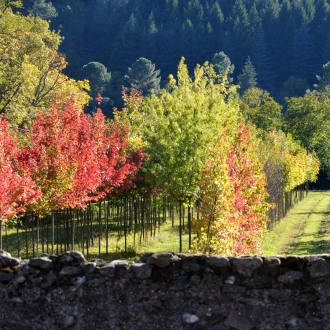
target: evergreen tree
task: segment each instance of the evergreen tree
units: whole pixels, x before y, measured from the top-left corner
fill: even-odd
[[[114,42],[112,53],[110,59],[110,63],[120,71],[124,72],[128,65],[138,57],[142,56],[143,50],[143,46],[145,42],[142,37],[143,36],[142,27],[140,21],[136,13],[132,13],[123,27],[123,30],[119,32],[118,36]],[[123,53],[125,55],[123,58]]]
[[[204,10],[202,4],[201,5],[200,0],[190,0],[186,8],[185,12],[187,19],[190,19],[193,23],[197,24],[203,20],[204,12]]]
[[[213,63],[215,72],[219,74],[224,76],[228,76],[232,74],[235,68],[235,66],[231,63],[230,59],[225,53],[221,51],[222,52],[215,53],[212,60],[212,65]]]
[[[233,7],[231,12],[229,16],[229,22],[232,24],[236,24],[234,23],[239,22],[242,26],[247,27],[249,26],[249,18],[247,10],[244,4],[243,0],[236,0]]]
[[[158,29],[155,21],[155,17],[153,11],[152,11],[149,16],[148,19],[148,32],[151,36],[152,35],[158,32]]]
[[[264,40],[267,44],[268,52],[273,55],[276,63],[279,57],[281,57],[279,53],[285,49],[279,47],[278,43],[282,37],[282,34],[279,35],[277,30],[275,29],[276,23],[279,19],[281,11],[281,7],[278,0],[268,0],[266,1],[262,1],[261,7],[258,11],[261,13],[262,17],[261,23],[264,36]],[[250,54],[251,58],[256,68],[258,75],[259,83],[262,84],[262,78],[258,71],[257,64],[251,53]],[[259,30],[260,26],[256,30],[256,34],[253,36],[255,37],[252,43],[254,42]],[[273,69],[272,72],[278,72],[278,69]],[[286,43],[285,47],[289,46]],[[285,31],[285,35],[288,33]],[[274,63],[271,64],[274,65]]]
[[[314,19],[315,13],[315,5],[314,0],[303,0],[303,2],[305,10],[307,21],[309,23]]]
[[[221,26],[224,22],[224,15],[222,11],[221,7],[218,1],[216,0],[213,4],[210,10],[211,23],[215,26],[219,25]]]
[[[284,84],[282,83],[287,80],[289,75],[291,74],[292,64],[291,60],[293,52],[293,45],[295,36],[294,32],[298,28],[292,14],[292,6],[290,0],[284,0],[282,4],[281,10],[278,19],[273,27],[275,39],[274,42],[274,46],[271,51],[273,56],[276,61],[274,61],[274,70],[277,74],[278,85]]]
[[[58,14],[55,7],[52,4],[52,2],[47,2],[44,0],[34,0],[33,6],[30,8],[29,13],[34,16],[38,16],[42,18],[47,20],[48,19],[53,18],[58,16]]]
[[[258,76],[258,80],[261,87],[271,92],[274,90],[274,80],[275,76],[272,70],[273,69],[273,65],[270,51],[269,51],[267,43],[266,43],[264,31],[261,25],[260,25],[255,36],[255,39],[252,46],[251,55],[251,59],[255,66],[256,71]]]
[[[180,46],[182,47],[179,47],[181,54],[187,59],[187,63],[191,64],[196,62],[197,53],[195,49],[198,44],[197,42],[196,44],[196,31],[192,21],[188,18],[182,25],[181,27],[180,34],[181,41]]]
[[[170,20],[175,20],[178,15],[179,11],[179,0],[166,0],[165,10],[166,16],[167,18],[168,16]]]
[[[249,56],[248,56],[241,73],[238,77],[238,79],[240,87],[240,92],[243,93],[248,89],[252,88],[257,86],[257,80],[256,76],[257,76],[255,69],[251,61]]]
[[[321,49],[323,44],[326,39],[328,33],[330,22],[330,5],[327,0],[318,0],[315,4],[315,15],[313,20],[311,23],[311,31],[313,32],[314,40],[316,47],[316,49]]]
[[[317,75],[316,77],[318,81],[318,84],[314,85],[318,90],[323,91],[328,90],[330,86],[330,61],[326,63],[325,63],[322,68],[322,74],[321,76]]]
[[[137,59],[128,70],[127,75],[125,75],[126,84],[125,88],[128,89],[133,88],[142,91],[144,95],[148,95],[152,92],[158,93],[160,89],[160,84],[161,78],[159,75],[161,70],[155,70],[155,65],[149,60],[145,58],[141,57],[141,58]]]
[[[223,27],[225,18],[221,8],[219,2],[216,0],[211,7],[209,13],[209,23],[213,33],[210,35],[209,50],[211,54],[215,53],[218,49],[222,49],[223,47],[224,31]]]
[[[248,13],[243,1],[241,0],[236,0],[228,18],[227,22],[230,27],[230,33],[227,33],[225,40],[224,49],[236,65],[237,67],[241,67],[243,64],[242,54],[244,57],[247,52],[250,42],[252,33],[251,32]]]
[[[293,15],[298,25],[302,25],[307,23],[308,21],[308,19],[306,11],[304,5],[300,2],[293,2]]]
[[[255,1],[249,12],[249,18],[251,29],[254,32],[258,27],[260,25],[261,19],[258,12]]]
[[[325,44],[323,45],[322,52],[322,63],[326,63],[326,62],[330,61],[330,27],[329,30],[327,38]]]
[[[279,92],[279,96],[280,100],[284,100],[285,97],[296,97],[303,96],[306,92],[309,87],[308,83],[306,79],[299,78],[292,76],[290,76],[283,84]]]
[[[111,78],[111,73],[107,71],[107,69],[102,63],[96,62],[91,62],[83,66],[80,72],[80,77],[83,79],[89,79],[92,95],[94,95],[97,93],[103,93],[105,89]]]
[[[280,4],[278,0],[267,0],[269,1],[264,1],[264,7],[260,10],[264,13],[265,21],[270,23],[270,22],[274,21],[278,18],[281,8]]]
[[[291,72],[295,77],[300,78],[305,78],[309,80],[314,77],[315,69],[315,54],[314,47],[308,26],[304,24],[296,31],[292,46],[293,48],[293,53],[291,67]]]

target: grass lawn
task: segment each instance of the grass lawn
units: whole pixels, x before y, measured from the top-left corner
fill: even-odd
[[[307,197],[299,203],[289,212],[287,216],[276,224],[273,230],[269,232],[266,236],[263,252],[264,255],[299,255],[314,254],[329,253],[330,249],[330,191],[310,191]]]
[[[156,229],[155,235],[146,235],[144,240],[140,243],[137,237],[135,244],[133,235],[127,236],[127,250],[125,253],[123,249],[124,243],[124,237],[114,239],[110,244],[108,257],[105,252],[105,242],[101,241],[101,252],[100,257],[106,260],[111,260],[119,258],[132,259],[138,258],[141,254],[149,252],[154,252],[152,253],[169,251],[174,252],[179,252],[179,230],[178,226],[173,227],[169,221],[162,225],[160,229]],[[189,237],[187,232],[183,232],[182,239],[182,252],[188,252],[189,249],[188,242]],[[89,258],[98,257],[98,247],[96,246],[90,248],[89,254]]]
[[[87,253],[86,245],[82,246],[77,239],[73,250],[81,251],[87,258],[94,258],[98,257],[107,260],[120,259],[118,258],[133,259],[138,258],[140,254],[147,252],[160,252],[169,251],[180,252],[179,237],[179,227],[176,220],[173,228],[169,219],[158,228],[153,228],[153,231],[145,231],[144,236],[140,241],[140,233],[136,234],[134,240],[134,234],[127,234],[126,241],[126,253],[125,250],[125,240],[123,230],[119,236],[116,230],[109,232],[108,241],[108,249],[106,245],[106,240],[104,232],[100,238],[98,234],[98,223],[94,224],[95,234],[89,244]],[[16,228],[12,228],[7,231],[3,228],[3,234],[2,241],[3,249],[9,252],[16,257],[29,258],[41,253],[52,253],[52,247],[50,242],[51,232],[49,225],[40,228],[40,238],[38,247],[36,241],[37,235],[36,228],[31,228],[17,232]],[[65,229],[62,225],[55,228],[55,239],[54,254],[61,254],[71,249],[71,244],[65,246]],[[182,252],[188,252],[189,248],[188,243],[189,239],[187,230],[183,230],[182,239]],[[79,225],[76,229],[77,235],[82,229]]]
[[[298,255],[330,253],[330,191],[311,191],[306,198],[295,206],[286,217],[277,223],[273,229],[267,233],[262,254],[270,256],[275,255]],[[76,231],[77,235],[75,242],[74,250],[81,251],[88,258],[98,257],[108,260],[123,258],[128,260],[138,258],[140,254],[147,252],[155,252],[168,251],[179,252],[179,229],[177,216],[173,227],[169,219],[158,228],[144,232],[144,237],[140,237],[140,232],[135,235],[131,234],[126,236],[126,253],[123,230],[119,236],[115,225],[111,224],[112,228],[108,236],[108,247],[106,242],[104,227],[100,232],[98,223],[93,224],[93,230],[95,234],[88,247],[88,255],[85,244],[79,243],[78,235],[87,230],[81,225],[77,225]],[[39,246],[36,245],[37,238],[36,229],[31,228],[17,232],[15,228],[9,229],[7,233],[3,227],[3,248],[17,257],[27,258],[37,254],[48,253],[52,251],[49,239],[51,235],[50,226],[46,225],[40,229],[40,235],[45,238],[39,240]],[[54,254],[60,254],[71,249],[71,245],[65,245],[65,229],[63,225],[55,227],[55,245]],[[188,252],[188,232],[184,229],[182,239],[182,252]]]

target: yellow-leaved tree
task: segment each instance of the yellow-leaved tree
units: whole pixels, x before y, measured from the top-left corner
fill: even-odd
[[[183,57],[179,64],[176,78],[171,75],[166,89],[161,90],[159,95],[154,94],[143,99],[138,96],[131,98],[127,98],[128,103],[122,114],[119,111],[116,115],[129,122],[130,127],[135,143],[141,140],[146,156],[142,170],[144,179],[146,183],[167,193],[181,205],[184,204],[188,206],[188,226],[191,230],[191,208],[199,197],[200,183],[204,166],[210,154],[210,148],[218,137],[218,132],[224,126],[228,127],[235,126],[238,118],[238,109],[236,87],[229,84],[226,76],[221,76],[215,73],[213,66],[207,63],[195,67],[193,77],[189,75],[187,67]]]
[[[25,16],[13,11],[12,6],[19,6],[21,1],[0,1],[0,8],[0,102],[0,114],[5,114],[12,125],[17,126],[29,125],[35,116],[35,112],[50,109],[54,99],[62,101],[69,100],[74,95],[77,105],[81,106],[87,103],[89,98],[85,90],[89,88],[87,81],[75,81],[64,74],[63,69],[68,65],[63,55],[59,53],[58,48],[62,39],[59,33],[49,30],[49,23],[39,17]]]

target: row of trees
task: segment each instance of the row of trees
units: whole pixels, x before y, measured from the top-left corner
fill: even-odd
[[[115,117],[130,123],[131,139],[133,144],[140,145],[147,155],[142,167],[145,189],[157,188],[171,195],[177,202],[188,206],[188,228],[193,221],[197,238],[194,245],[197,250],[220,253],[248,253],[259,250],[262,239],[262,235],[268,220],[266,216],[269,209],[282,202],[285,193],[290,191],[308,181],[315,181],[319,167],[319,160],[312,152],[308,152],[289,136],[281,130],[285,128],[280,105],[266,92],[259,89],[249,89],[241,99],[235,86],[229,83],[227,74],[217,74],[212,64],[206,63],[195,68],[193,77],[190,76],[183,58],[179,65],[177,79],[170,75],[168,87],[158,95],[154,94],[144,99],[141,94],[134,92],[130,95],[125,94],[126,107],[121,111],[115,111]],[[199,210],[198,217],[192,220],[189,216],[189,211],[195,204]]]
[[[117,123],[110,125],[106,123],[104,115],[99,111],[92,117],[77,111],[72,101],[59,107],[55,104],[49,113],[42,112],[38,113],[30,129],[22,133],[10,130],[8,121],[2,117],[0,128],[1,150],[0,166],[2,177],[0,209],[0,221],[9,220],[24,212],[28,212],[43,215],[48,214],[57,209],[70,208],[85,208],[88,202],[102,199],[114,190],[126,189],[132,186],[137,172],[141,165],[143,154],[138,150],[133,153],[127,145],[127,130],[123,128]]]
[[[27,211],[43,215],[58,209],[71,208],[85,208],[89,202],[103,199],[114,193],[126,190],[141,196],[152,196],[169,195],[181,207],[186,205],[188,209],[189,244],[192,248],[206,252],[234,254],[251,253],[259,250],[267,221],[267,211],[272,206],[272,188],[276,187],[280,196],[305,182],[315,180],[319,165],[317,159],[282,132],[275,129],[275,124],[269,124],[269,129],[258,129],[245,120],[239,105],[240,101],[235,86],[229,83],[226,75],[218,75],[211,64],[206,63],[195,68],[193,79],[189,74],[183,58],[179,65],[177,78],[170,76],[168,88],[144,98],[138,91],[132,90],[130,94],[124,93],[125,109],[115,111],[115,120],[108,123],[99,109],[93,116],[84,114],[74,107],[73,101],[55,104],[50,112],[39,112],[31,124],[31,128],[23,132],[10,130],[8,121],[3,118],[1,122],[1,170],[5,172],[1,205],[1,221],[7,220]],[[198,216],[193,218],[192,210],[196,206]],[[196,232],[197,236],[193,241],[192,232]]]
[[[63,74],[64,66],[47,60],[55,57],[63,61],[63,57],[58,53],[59,35],[49,31],[47,23],[37,15],[27,17],[14,13],[9,5],[18,5],[19,1],[0,1],[0,16],[1,32],[5,35],[25,34],[23,47],[6,37],[0,44],[6,54],[1,60],[1,93],[3,104],[0,132],[0,168],[4,177],[1,193],[3,197],[0,206],[0,223],[26,212],[44,215],[63,208],[84,209],[87,204],[123,192],[155,200],[161,196],[169,196],[179,205],[180,250],[184,215],[180,213],[185,205],[188,215],[189,247],[206,252],[237,254],[255,252],[260,248],[270,209],[282,202],[285,193],[308,181],[315,181],[320,164],[314,152],[320,157],[323,168],[327,168],[327,149],[318,137],[319,132],[308,114],[322,110],[315,120],[324,121],[323,130],[327,128],[326,106],[329,99],[326,86],[301,98],[289,98],[287,113],[283,115],[281,106],[266,91],[250,86],[239,94],[231,78],[233,67],[225,53],[217,53],[210,64],[197,65],[191,75],[183,57],[179,64],[177,76],[170,75],[166,87],[162,89],[154,88],[159,82],[159,72],[151,65],[152,76],[146,84],[151,80],[155,83],[147,95],[135,89],[123,92],[124,109],[114,111],[114,119],[107,122],[100,109],[90,116],[82,112],[81,106],[88,98],[82,87],[88,84],[70,79]],[[136,62],[127,73],[131,79],[138,70],[145,60]],[[143,69],[141,75],[136,77],[137,84],[149,76]],[[105,81],[111,78],[106,71],[101,78]],[[299,118],[306,120],[306,125],[299,125]],[[96,108],[102,102],[98,95]],[[77,101],[73,101],[72,93],[77,95]],[[193,231],[198,235],[192,238]]]

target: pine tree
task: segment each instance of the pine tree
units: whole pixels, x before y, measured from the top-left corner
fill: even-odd
[[[125,79],[127,83],[125,87],[127,89],[133,88],[142,91],[144,95],[148,95],[152,92],[158,93],[160,89],[160,84],[161,78],[159,75],[161,70],[155,70],[155,65],[149,60],[145,58],[141,57],[142,58],[137,59],[128,70],[127,75],[125,75]]]
[[[250,88],[256,87],[257,85],[257,80],[256,76],[257,76],[255,69],[251,61],[249,56],[248,56],[241,73],[238,77],[239,85],[240,85],[240,89],[241,95],[245,91]]]
[[[236,0],[227,20],[227,22],[231,29],[230,33],[227,33],[226,35],[224,47],[225,52],[228,54],[237,67],[243,66],[242,54],[244,57],[247,52],[248,48],[250,44],[252,33],[247,10],[242,0]]]
[[[98,62],[91,62],[83,66],[79,74],[82,79],[89,79],[92,95],[94,95],[97,93],[102,93],[105,89],[111,78],[111,74],[103,64]]]
[[[219,1],[215,1],[210,10],[210,15],[212,19],[212,25],[213,23],[216,27],[217,24],[222,25],[224,22],[224,15],[221,8],[219,3],[217,2]]]
[[[35,17],[38,16],[42,18],[48,20],[46,19],[54,18],[58,16],[58,14],[55,7],[52,4],[52,2],[47,2],[44,0],[34,0],[33,6],[29,9],[29,13]]]
[[[313,0],[303,0],[303,2],[305,9],[306,19],[307,17],[307,22],[309,23],[314,19],[315,11],[315,1]]]
[[[249,18],[250,24],[252,31],[258,30],[257,29],[260,24],[261,20],[261,19],[258,12],[255,1],[249,12]]]
[[[203,20],[204,12],[204,10],[200,0],[190,0],[188,3],[185,12],[188,20],[189,18],[192,22],[197,24]]]
[[[292,58],[293,50],[293,46],[295,35],[293,32],[297,30],[297,25],[293,16],[292,11],[292,6],[290,0],[284,0],[282,4],[281,10],[278,19],[273,27],[275,37],[274,42],[274,47],[272,48],[272,52],[273,58],[277,60],[274,62],[274,69],[277,74],[278,85],[283,84],[283,82],[287,80],[292,68],[290,59]],[[292,33],[287,33],[288,31],[292,31]]]
[[[309,80],[314,77],[315,69],[315,54],[314,47],[308,26],[304,24],[295,32],[295,37],[293,41],[293,51],[291,67],[292,71],[291,72],[295,77],[300,78],[305,78]]]
[[[275,76],[272,70],[273,66],[271,54],[268,48],[265,37],[264,31],[261,25],[260,25],[255,36],[255,39],[252,46],[251,55],[251,60],[254,64],[258,76],[258,80],[261,87],[271,92],[274,90],[274,85],[273,79],[274,81]]]
[[[210,9],[209,14],[209,19],[210,19],[209,23],[212,29],[213,33],[210,35],[209,50],[211,54],[217,51],[217,49],[222,49],[223,47],[224,31],[223,27],[225,18],[219,3],[218,1],[215,1]]]
[[[212,61],[212,63],[214,66],[214,68],[215,72],[221,75],[225,76],[233,74],[235,67],[231,62],[230,59],[224,52],[220,51],[220,52],[214,54]]]
[[[311,23],[311,31],[313,31],[314,39],[315,44],[317,49],[321,49],[323,43],[327,36],[329,30],[330,18],[330,5],[327,0],[318,0],[315,4],[315,15],[313,20]]]
[[[129,17],[127,21],[122,28],[118,36],[115,40],[111,56],[111,60],[112,66],[114,66],[120,71],[124,72],[129,64],[135,59],[141,57],[143,52],[143,45],[145,44],[145,40],[143,40],[143,31],[142,24],[139,18],[136,13],[132,13]],[[123,58],[123,53],[125,55]]]
[[[322,74],[321,76],[317,75],[316,77],[318,81],[318,84],[314,85],[321,91],[324,91],[330,88],[330,61],[329,61],[323,65],[322,68]]]

